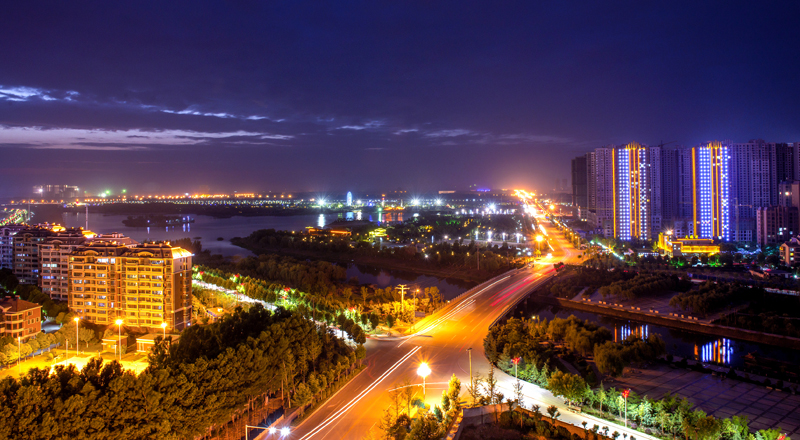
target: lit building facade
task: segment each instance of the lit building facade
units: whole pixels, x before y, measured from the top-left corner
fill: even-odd
[[[191,279],[192,253],[164,242],[143,244],[131,247],[114,242],[95,242],[74,250],[70,256],[70,276],[69,305],[74,312],[97,324],[110,324],[121,317],[127,326],[159,330],[162,322],[166,322],[169,330],[182,330],[189,326],[192,312],[191,295]]]
[[[644,146],[634,142],[622,147],[612,149],[613,203],[613,236],[623,240],[641,239],[642,240],[655,239],[661,228],[661,148]]]
[[[20,231],[26,228],[26,225],[16,224],[0,226],[0,269],[5,268],[13,270],[14,258],[14,236]]]
[[[789,240],[800,232],[800,219],[798,216],[798,208],[791,206],[772,206],[770,207],[761,207],[756,209],[756,241],[757,245],[762,247],[782,243]]]
[[[0,299],[0,335],[5,336],[9,336],[15,339],[19,338],[23,340],[27,339],[40,333],[41,329],[41,305],[22,300],[19,296],[8,296]]]
[[[39,284],[43,293],[49,295],[52,300],[67,301],[68,297],[69,256],[72,251],[85,242],[86,238],[80,229],[70,229],[43,240],[39,245]]]
[[[29,226],[13,235],[14,247],[14,255],[13,272],[21,284],[27,284],[38,285],[40,273],[39,246],[42,243],[48,238],[56,235],[50,228],[39,226]]]
[[[709,143],[692,148],[692,160],[694,220],[694,235],[700,238],[713,238],[727,241],[731,239],[730,160],[730,146],[719,142],[709,142]]]

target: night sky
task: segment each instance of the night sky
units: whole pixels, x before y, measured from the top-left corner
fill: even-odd
[[[652,144],[674,141],[689,146],[712,139],[742,141],[756,138],[784,142],[800,142],[800,7],[798,2],[730,2],[392,1],[347,2],[253,1],[59,2],[4,1],[0,26],[0,196],[28,195],[34,184],[72,184],[91,191],[128,189],[128,193],[215,191],[362,191],[403,188],[412,191],[465,189],[470,185],[551,189],[555,178],[569,178],[569,159],[604,144],[634,141]]]

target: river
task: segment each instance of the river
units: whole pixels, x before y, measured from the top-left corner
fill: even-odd
[[[740,368],[744,366],[744,356],[752,352],[765,357],[800,364],[800,353],[774,346],[743,341],[716,337],[704,334],[630,321],[626,321],[598,314],[529,302],[527,306],[522,302],[514,311],[514,316],[535,319],[550,319],[554,317],[565,318],[574,315],[582,320],[597,322],[611,330],[617,340],[624,340],[628,335],[645,336],[658,333],[665,342],[667,351],[674,355],[702,361],[703,362]]]

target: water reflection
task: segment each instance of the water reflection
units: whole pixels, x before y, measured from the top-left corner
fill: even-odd
[[[326,223],[324,214],[320,214],[318,218],[317,226],[320,228],[324,228],[324,227]]]
[[[633,336],[642,339],[647,339],[649,332],[648,325],[637,325],[623,324],[625,325],[614,326],[614,338],[615,342],[620,342],[626,340],[628,337]]]
[[[714,363],[724,365],[730,365],[733,352],[730,340],[724,338],[707,343],[701,346],[695,345],[694,352],[696,360],[706,363]]]

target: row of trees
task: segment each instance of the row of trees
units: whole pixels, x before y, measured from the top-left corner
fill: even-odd
[[[63,301],[55,301],[41,291],[39,287],[34,285],[20,284],[17,278],[9,268],[2,268],[0,271],[0,296],[11,295],[19,295],[21,299],[41,305],[42,309],[43,315],[50,317],[55,317],[60,313],[65,313],[69,311],[67,302]]]
[[[289,249],[314,252],[319,254],[332,256],[337,259],[346,258],[368,261],[381,260],[423,263],[427,266],[440,267],[477,267],[477,246],[473,243],[465,244],[461,241],[452,243],[446,242],[432,244],[419,253],[414,245],[402,247],[389,247],[370,242],[360,241],[353,242],[351,238],[326,235],[312,235],[287,231],[266,230],[254,231],[249,237],[232,239],[232,243],[258,253],[262,253],[279,249]],[[492,273],[521,266],[522,260],[517,257],[517,251],[505,244],[480,249],[481,269]]]
[[[274,314],[257,305],[247,312],[240,309],[220,322],[203,326],[192,326],[183,332],[179,341],[171,344],[159,338],[149,358],[149,366],[139,375],[123,370],[116,361],[104,365],[100,359],[93,359],[81,372],[73,366],[57,366],[52,374],[42,369],[32,369],[20,380],[9,377],[0,380],[0,439],[106,439],[110,437],[132,439],[173,439],[196,438],[219,430],[231,420],[267,403],[271,397],[278,398],[287,405],[302,406],[310,404],[356,365],[359,355],[331,333],[318,327],[298,314],[279,308]]]
[[[692,288],[692,282],[673,274],[666,274],[658,273],[652,274],[642,273],[638,273],[633,278],[614,282],[606,286],[600,287],[599,291],[603,298],[610,296],[627,299],[633,299],[648,296],[654,296],[673,291],[678,292],[685,292]],[[586,291],[588,294],[594,293]]]
[[[629,271],[614,271],[610,272],[604,268],[598,268],[585,265],[583,266],[568,266],[570,270],[569,276],[562,275],[550,285],[550,293],[555,296],[566,298],[572,298],[580,292],[585,289],[589,295],[599,288],[615,282],[632,279],[636,274]]]
[[[675,296],[671,299],[669,304],[674,307],[680,308],[702,316],[707,316],[708,314],[746,301],[765,296],[766,292],[761,288],[747,286],[736,283],[716,283],[708,281],[700,285],[697,290],[691,290]]]

